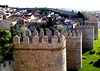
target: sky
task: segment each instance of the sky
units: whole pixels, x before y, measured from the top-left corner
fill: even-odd
[[[85,9],[96,10],[100,10],[100,0],[0,0],[0,4],[3,5],[7,5],[11,7],[22,7],[26,8],[27,6],[27,8],[34,7],[32,8],[37,7],[41,7],[56,8],[63,8],[78,9]]]

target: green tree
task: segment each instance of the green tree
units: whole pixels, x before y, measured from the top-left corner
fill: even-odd
[[[64,31],[67,29],[62,25],[56,25],[56,27],[55,27],[59,32]]]
[[[54,23],[51,17],[49,17],[48,20],[47,24],[47,28],[53,27],[54,25]]]
[[[37,30],[39,34],[40,32],[40,26],[38,24],[36,31]]]
[[[49,12],[45,11],[45,15],[48,15],[48,13]]]
[[[52,35],[54,36],[54,32],[57,30],[53,27],[50,27],[49,30],[52,31]]]
[[[17,35],[20,37],[20,38],[22,42],[22,34],[17,30],[15,26],[13,27],[11,27],[10,30],[12,37],[12,38]]]
[[[44,35],[46,35],[46,25],[44,23],[42,26],[44,29]]]
[[[5,5],[6,8],[8,8],[8,5]]]
[[[11,32],[10,32],[6,30],[2,30],[4,29],[0,28],[0,52],[3,56],[4,55],[10,52],[11,47],[12,49],[12,44],[11,40],[12,36],[11,37]]]
[[[42,24],[41,27],[42,29],[43,27],[44,35],[46,35],[46,24]]]
[[[80,11],[77,13],[78,17],[83,19],[83,26],[85,24],[85,20],[88,20],[87,16],[86,18]]]

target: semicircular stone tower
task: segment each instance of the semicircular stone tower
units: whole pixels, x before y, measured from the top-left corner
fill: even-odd
[[[66,50],[67,64],[67,68],[72,70],[73,71],[74,70],[75,71],[81,68],[82,66],[82,33],[81,32],[77,30],[75,33],[74,29],[71,33],[70,29],[67,34],[66,32]]]
[[[29,43],[29,39],[30,41],[29,37],[26,36],[25,35],[21,44],[19,36],[16,35],[13,39],[13,46],[14,44],[13,52],[14,50],[13,56],[15,60],[15,71],[67,71],[66,68],[67,70],[66,65],[67,67],[66,62],[66,40],[64,36],[63,35],[59,36],[59,34],[56,30],[55,36],[50,37],[48,36],[44,36],[44,32],[42,31],[41,30],[40,35],[37,34],[39,33],[35,30],[33,35],[35,36],[32,39],[32,43]],[[49,33],[47,32],[47,34],[51,34]],[[41,43],[40,41],[41,39]],[[37,35],[34,35],[35,34]]]

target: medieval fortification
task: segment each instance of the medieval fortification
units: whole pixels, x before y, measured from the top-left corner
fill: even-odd
[[[38,35],[38,31],[35,30],[33,33],[33,35],[29,30],[26,32],[26,36],[24,33],[23,41],[21,43],[19,36],[16,35],[13,39],[14,50],[13,48],[14,54],[13,54],[15,61],[15,71],[67,71],[67,69],[72,69],[76,70],[81,68],[82,66],[82,48],[93,49],[94,47],[94,27],[89,25],[81,25],[77,26],[76,25],[76,30],[71,30],[59,33],[57,30],[54,32],[54,36],[52,36],[52,32],[49,30],[48,29],[46,35],[44,35],[44,31],[42,29]]]

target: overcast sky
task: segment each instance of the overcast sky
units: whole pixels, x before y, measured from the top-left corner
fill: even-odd
[[[56,8],[69,8],[76,9],[83,8],[87,8],[95,10],[100,10],[100,0],[0,0],[0,4],[3,5],[7,4],[8,5],[11,7],[43,7]]]

